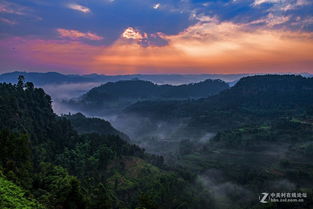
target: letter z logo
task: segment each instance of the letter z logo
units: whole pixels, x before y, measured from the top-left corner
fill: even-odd
[[[260,193],[264,196],[260,197],[262,196],[259,197],[261,203],[268,203],[267,198],[269,195],[269,193]]]

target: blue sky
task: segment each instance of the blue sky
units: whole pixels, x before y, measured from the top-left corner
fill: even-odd
[[[164,47],[172,45],[176,47],[181,45],[182,39],[177,42],[177,36],[186,37],[186,33],[191,30],[197,25],[212,25],[204,31],[193,31],[190,35],[194,38],[189,41],[197,39],[197,34],[204,37],[209,33],[211,39],[204,42],[219,40],[225,36],[218,27],[223,27],[227,24],[231,24],[235,27],[240,26],[239,31],[234,30],[233,39],[236,35],[235,31],[241,34],[248,31],[252,34],[262,31],[279,33],[282,37],[292,33],[293,39],[289,42],[293,42],[298,33],[298,39],[308,38],[307,42],[311,44],[311,35],[313,28],[313,2],[309,0],[175,0],[63,0],[48,1],[44,0],[0,0],[0,37],[3,48],[0,52],[5,55],[0,56],[0,60],[3,64],[1,71],[7,71],[13,68],[24,68],[49,70],[54,69],[58,70],[78,68],[80,72],[84,72],[83,68],[91,68],[87,66],[76,67],[67,65],[51,67],[45,66],[44,62],[36,63],[24,55],[28,53],[31,55],[34,51],[18,47],[22,42],[47,41],[57,43],[63,42],[82,45],[89,49],[93,47],[111,47],[121,42],[121,37],[125,38],[123,44],[127,43],[132,45],[134,41],[143,48],[152,47]],[[295,66],[302,61],[301,70],[311,71],[311,57],[307,57],[303,60],[298,60],[289,66]],[[206,72],[204,63],[186,66],[195,69],[195,72]],[[219,70],[217,65],[207,65],[207,72]],[[18,51],[14,59],[10,47]],[[165,69],[169,69],[173,66],[172,62],[169,67],[161,66]],[[144,71],[143,67],[139,67],[137,72]],[[86,71],[98,71],[95,67]],[[222,33],[220,38],[215,32]],[[151,70],[157,67],[150,65]],[[212,54],[209,49],[207,56]],[[124,32],[128,29],[128,36]],[[242,43],[238,39],[236,44]],[[45,63],[50,66],[54,63]],[[266,44],[271,44],[272,39]],[[118,70],[118,65],[113,68]],[[109,72],[114,74],[114,69]],[[231,31],[227,31],[229,37]],[[279,67],[278,71],[283,70]]]

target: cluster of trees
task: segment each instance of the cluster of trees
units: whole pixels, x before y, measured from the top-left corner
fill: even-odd
[[[123,139],[129,141],[129,137],[125,134],[117,130],[107,121],[97,118],[89,118],[85,117],[82,113],[77,113],[75,114],[61,115],[70,121],[73,127],[79,134],[94,133],[109,135],[117,135]]]
[[[0,201],[0,208],[20,208],[31,209],[35,208],[40,209],[44,209],[45,207],[30,197],[28,197],[27,193],[24,189],[10,181],[5,178],[1,172],[0,174],[0,192],[1,196]]]
[[[16,85],[1,83],[0,88],[0,163],[1,181],[9,182],[25,192],[19,195],[26,199],[25,208],[142,208],[175,208],[179,206],[183,208],[193,208],[193,201],[186,190],[188,183],[175,172],[164,169],[162,157],[146,154],[143,149],[122,139],[117,131],[107,124],[108,132],[79,134],[74,129],[68,117],[60,117],[54,114],[51,108],[51,98],[41,89],[37,89],[30,83],[24,83],[21,76]],[[0,207],[19,208],[20,201],[7,203],[10,198],[15,197],[0,196]],[[75,122],[78,127],[87,119],[80,115]],[[78,122],[80,117],[83,122]],[[33,206],[27,207],[27,203]]]

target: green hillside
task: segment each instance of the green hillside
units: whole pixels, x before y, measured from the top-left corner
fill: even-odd
[[[211,80],[209,79],[201,82],[181,85],[176,86],[172,85],[158,85],[148,81],[135,79],[133,80],[129,80],[113,82],[109,82],[100,86],[94,88],[89,91],[77,99],[73,99],[68,102],[64,102],[70,107],[90,114],[103,115],[107,115],[117,113],[126,107],[138,101],[147,100],[177,100],[201,98],[205,98],[209,96],[215,95],[224,90],[229,88],[228,84],[220,80]]]
[[[0,176],[0,208],[5,209],[44,209],[46,208],[35,200],[30,198],[31,197],[27,197],[27,192],[23,189],[15,184],[13,182],[9,181],[2,176]]]
[[[72,126],[71,121],[64,117],[60,117],[54,114],[51,108],[51,98],[41,89],[37,89],[30,83],[23,84],[23,78],[20,76],[18,84],[0,84],[0,104],[1,108],[0,115],[0,166],[4,176],[25,190],[34,199],[47,208],[134,208],[139,207],[143,208],[152,206],[158,208],[175,208],[179,205],[186,205],[182,208],[191,208],[193,200],[188,197],[186,190],[188,183],[175,172],[164,170],[162,157],[146,154],[143,149],[120,138],[120,133],[112,129],[117,132],[109,132],[78,134]],[[83,122],[87,118],[81,117],[82,122],[75,121],[76,125]],[[14,194],[15,198],[19,198],[18,194]]]

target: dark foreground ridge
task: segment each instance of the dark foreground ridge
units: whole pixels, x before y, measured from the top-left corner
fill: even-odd
[[[51,98],[41,89],[34,88],[31,82],[24,84],[22,77],[17,85],[7,84],[0,84],[0,174],[1,194],[0,208],[17,208],[21,206],[28,208],[168,208],[174,208],[180,205],[193,206],[192,201],[185,189],[188,183],[175,172],[162,169],[163,165],[161,157],[145,154],[144,150],[120,138],[121,133],[114,129],[102,130],[100,134],[95,133],[79,134],[73,129],[70,121],[71,119],[77,128],[84,132],[84,128],[79,125],[79,119],[83,123],[86,119],[81,115],[71,116],[70,120],[65,117],[60,117],[54,114],[51,108]],[[19,201],[14,200],[19,197]],[[107,122],[103,121],[108,126]]]

